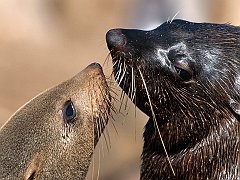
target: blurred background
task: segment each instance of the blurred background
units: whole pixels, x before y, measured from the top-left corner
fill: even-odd
[[[46,89],[55,85],[69,78],[80,71],[90,63],[96,61],[102,64],[106,60],[108,53],[105,41],[105,34],[109,29],[118,27],[131,28],[151,29],[156,27],[168,19],[179,18],[191,21],[203,22],[230,23],[234,25],[240,25],[240,0],[147,0],[96,0],[92,1],[86,0],[0,0],[0,126],[22,105],[30,99]],[[139,179],[140,167],[140,157],[142,149],[142,134],[148,117],[136,109],[136,116],[134,106],[129,102],[126,111],[123,107],[120,114],[115,116],[114,124],[117,130],[117,133],[111,124],[107,125],[111,142],[107,141],[110,148],[108,148],[103,137],[97,146],[93,159],[92,164],[88,173],[87,179],[113,180],[132,180]],[[110,58],[104,66],[104,70],[108,77],[111,73],[111,62]],[[114,103],[117,109],[120,106],[116,103]],[[115,91],[120,92],[119,87]]]

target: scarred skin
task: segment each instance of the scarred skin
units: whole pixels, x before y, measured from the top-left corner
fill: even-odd
[[[42,93],[31,100],[17,111],[1,129],[0,134],[0,180],[15,179],[49,179],[53,180],[80,179],[85,179],[94,149],[103,130],[108,121],[108,116],[110,105],[110,99],[109,90],[101,67],[98,63],[93,63],[72,78]],[[65,103],[70,101],[73,103],[76,115],[73,119],[67,119],[63,108],[72,108]],[[74,112],[68,109],[68,115]]]
[[[111,29],[106,36],[107,44],[113,60],[113,70],[116,80],[120,86],[136,105],[142,111],[150,117],[145,127],[144,138],[144,143],[142,155],[141,180],[160,179],[203,179],[240,179],[240,55],[240,28],[226,24],[195,23],[182,20],[175,20],[162,24],[158,28],[148,31],[133,29]],[[163,142],[169,157],[168,162]],[[159,132],[163,140],[161,143]]]

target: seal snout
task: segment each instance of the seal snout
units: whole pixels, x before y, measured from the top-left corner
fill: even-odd
[[[91,64],[86,67],[88,68],[95,68],[102,69],[101,65],[99,63],[95,62],[93,63],[91,63]]]
[[[90,76],[90,74],[98,75],[102,75],[103,73],[102,66],[98,63],[95,62],[89,65],[85,68],[85,72],[86,70]]]
[[[124,34],[123,34],[121,29],[112,29],[108,31],[106,35],[106,40],[108,48],[111,52],[111,50],[116,51],[122,51],[124,48],[127,42],[127,40]]]

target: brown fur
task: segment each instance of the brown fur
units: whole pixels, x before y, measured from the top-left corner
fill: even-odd
[[[101,67],[98,63],[93,63],[74,77],[44,92],[31,100],[16,112],[2,128],[0,132],[0,179],[65,179],[84,179],[88,169],[95,146],[108,120],[108,116],[110,105],[110,98],[107,84]],[[76,109],[76,116],[72,122],[67,123],[63,117],[63,107],[65,102],[71,99]]]

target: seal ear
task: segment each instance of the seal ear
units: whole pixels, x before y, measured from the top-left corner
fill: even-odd
[[[23,178],[23,180],[34,180],[36,176],[38,171],[39,171],[42,160],[42,158],[38,152],[31,161],[28,166],[24,173]]]

